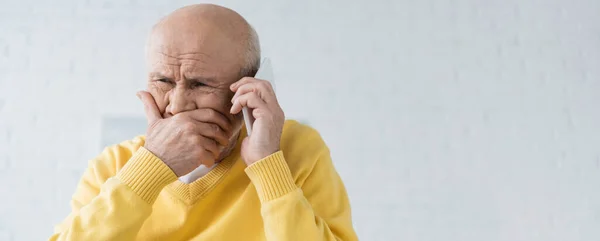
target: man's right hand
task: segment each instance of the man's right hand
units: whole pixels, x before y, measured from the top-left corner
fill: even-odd
[[[163,118],[152,95],[149,92],[141,91],[136,94],[143,101],[145,113],[148,121],[148,127],[146,135],[146,139],[144,147],[162,160],[179,177],[191,172],[201,164],[211,167],[219,155],[221,150],[220,146],[227,146],[229,139],[231,129],[231,125],[227,118],[213,109],[205,108],[180,113],[168,118]]]

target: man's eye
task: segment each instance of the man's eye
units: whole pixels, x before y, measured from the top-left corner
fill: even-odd
[[[207,85],[201,82],[194,82],[193,85],[193,87],[202,87]]]
[[[156,81],[164,83],[170,84],[174,83],[169,79],[163,78],[161,79],[157,79]]]

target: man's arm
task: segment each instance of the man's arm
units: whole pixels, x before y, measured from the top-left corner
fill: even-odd
[[[247,167],[246,172],[255,186],[261,202],[261,211],[267,240],[357,240],[352,224],[350,206],[345,188],[331,161],[328,149],[324,147],[308,176],[300,188],[296,186],[292,175],[281,151],[267,157]]]
[[[199,109],[180,113],[170,118],[163,118],[152,95],[144,90],[136,93],[143,103],[148,123],[148,128],[143,148],[139,139],[137,145],[127,143],[106,149],[97,159],[93,161],[80,182],[72,201],[72,212],[64,222],[56,228],[55,234],[49,240],[133,240],[144,222],[151,214],[152,206],[162,189],[180,176],[188,173],[202,163],[211,165],[219,152],[216,141],[226,142],[228,138],[225,130],[231,129],[230,124],[226,118],[210,108]],[[124,167],[116,172],[118,166]],[[215,131],[214,125],[220,129]],[[132,156],[132,151],[136,151]]]
[[[294,152],[290,157],[297,172],[296,164],[312,167],[305,173],[301,173],[305,181],[299,180],[297,185],[283,154],[281,141],[285,116],[278,102],[271,84],[267,81],[249,77],[245,77],[229,86],[235,94],[232,99],[231,114],[237,114],[245,107],[251,109],[254,118],[252,134],[243,140],[241,148],[241,156],[247,165],[246,172],[256,188],[260,201],[266,236],[268,240],[353,240],[357,239],[352,227],[349,202],[344,186],[331,161],[328,149],[320,137],[309,140],[288,132],[287,136],[295,139],[290,141],[303,148]],[[290,143],[289,140],[282,143]]]
[[[97,158],[91,161],[89,166],[79,183],[71,202],[72,212],[62,223],[55,228],[55,234],[48,240],[134,240],[141,226],[151,213],[153,204],[162,189],[169,183],[175,181],[177,177],[165,163],[141,146],[132,156],[130,150],[119,145],[107,149]],[[119,163],[124,161],[128,162],[117,172],[116,176],[112,177]]]

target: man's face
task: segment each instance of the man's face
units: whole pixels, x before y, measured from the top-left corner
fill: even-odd
[[[238,44],[213,30],[199,31],[197,27],[193,29],[185,29],[177,31],[170,29],[162,30],[152,34],[150,43],[147,50],[147,56],[149,72],[147,89],[153,96],[160,111],[165,118],[170,117],[182,112],[205,108],[210,108],[220,113],[230,120],[234,131],[241,128],[241,117],[230,115],[231,101],[234,93],[229,88],[231,84],[239,80],[242,61]]]

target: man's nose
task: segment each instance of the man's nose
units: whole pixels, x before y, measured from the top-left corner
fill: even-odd
[[[169,104],[166,110],[167,113],[172,116],[182,112],[193,110],[197,108],[194,100],[192,94],[187,91],[183,88],[175,88],[171,93],[169,97]]]

